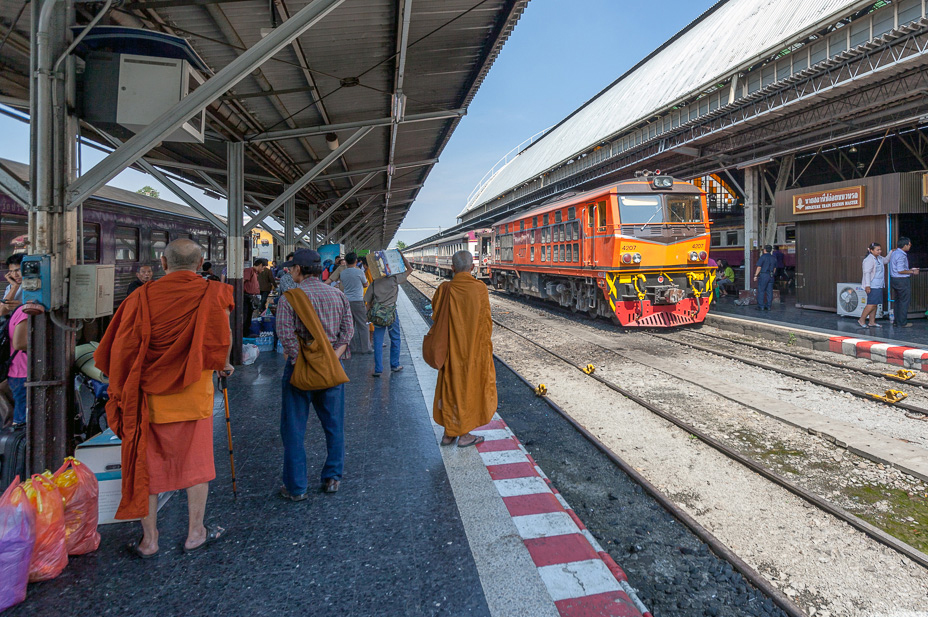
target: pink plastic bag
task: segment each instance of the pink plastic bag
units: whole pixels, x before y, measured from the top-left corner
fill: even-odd
[[[35,542],[35,512],[22,487],[17,476],[13,483],[9,486],[0,499],[0,612],[23,601],[26,596],[30,562]]]
[[[73,457],[68,457],[55,473],[53,478],[64,500],[65,506],[65,527],[67,551],[69,555],[79,555],[95,551],[99,546],[101,537],[97,531],[98,517],[98,483],[94,474],[89,468]]]

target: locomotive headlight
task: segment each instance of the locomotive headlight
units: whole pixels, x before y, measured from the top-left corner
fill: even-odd
[[[640,264],[642,260],[642,257],[640,253],[635,253],[633,257],[633,262],[636,264]]]
[[[673,176],[655,176],[652,180],[652,188],[657,189],[669,189],[673,187]]]
[[[708,255],[706,251],[701,251],[699,254],[699,260],[703,261],[707,259]]]
[[[689,253],[689,260],[691,261],[695,261],[699,260],[699,256],[697,252],[693,251]]]
[[[630,264],[632,261],[632,256],[630,253],[626,253],[622,255],[622,262],[626,264]]]

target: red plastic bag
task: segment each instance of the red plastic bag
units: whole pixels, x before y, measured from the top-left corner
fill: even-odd
[[[98,499],[99,491],[97,479],[89,468],[73,457],[67,457],[61,467],[55,473],[53,478],[64,500],[65,506],[65,530],[67,551],[69,555],[79,555],[95,551],[99,546],[101,538],[97,531],[98,517]]]
[[[46,474],[36,474],[23,485],[25,496],[34,507],[36,515],[35,523],[36,539],[30,564],[29,583],[52,579],[58,576],[68,564],[64,518],[64,501],[59,490],[51,478],[51,474],[47,471]]]
[[[30,562],[35,542],[35,512],[22,487],[17,476],[13,483],[9,486],[0,499],[0,612],[23,601],[26,596]]]

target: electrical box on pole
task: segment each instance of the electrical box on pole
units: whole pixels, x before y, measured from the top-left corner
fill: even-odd
[[[98,264],[71,265],[69,276],[69,319],[91,319],[111,315],[113,311],[114,298],[115,266]]]

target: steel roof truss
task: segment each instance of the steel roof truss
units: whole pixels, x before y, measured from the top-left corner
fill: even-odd
[[[457,109],[449,111],[430,112],[406,116],[399,122],[393,117],[323,125],[312,127],[286,129],[255,134],[246,138],[246,142],[253,143],[319,135],[344,130],[368,126],[373,127],[389,126],[397,123],[401,124],[460,118],[467,113],[464,109]]]
[[[330,218],[338,208],[354,196],[356,192],[376,176],[378,175],[378,172],[372,172],[356,184],[323,213],[312,221],[299,233],[298,237],[302,237]]]
[[[159,142],[226,92],[340,5],[345,0],[313,0],[297,13],[226,66],[117,149],[85,174],[74,181],[68,189],[68,209],[73,209],[128,166],[134,163]]]
[[[30,209],[30,195],[28,187],[14,174],[0,162],[0,188],[6,193],[15,201],[28,210]]]

